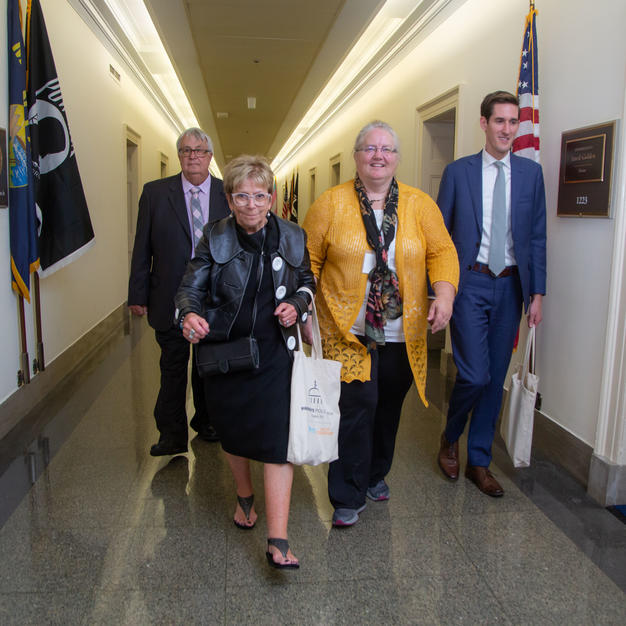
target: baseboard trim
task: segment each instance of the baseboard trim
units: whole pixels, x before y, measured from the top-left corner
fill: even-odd
[[[21,387],[0,405],[0,439],[6,435],[59,385],[79,370],[85,361],[91,357],[117,333],[124,332],[128,329],[128,310],[126,305],[122,304],[49,364],[46,365],[46,369],[32,378],[31,382]]]
[[[453,356],[451,352],[447,352],[442,349],[440,353],[440,371],[441,375],[450,380],[454,381],[456,377],[457,370],[454,361]]]
[[[570,475],[586,489],[591,497],[603,506],[608,506],[626,503],[626,466],[612,464],[605,459],[595,455],[592,447],[584,442],[539,411],[534,411],[533,452],[537,451],[566,470]],[[454,381],[456,368],[451,354],[441,350],[439,368],[442,376]],[[505,450],[498,427],[496,433],[495,442]],[[506,404],[508,391],[505,389],[502,403],[501,414]]]
[[[593,448],[563,428],[540,412],[535,411],[535,417],[533,433],[533,448],[537,448],[552,460],[556,462],[569,472],[577,481],[587,488],[589,479],[589,474],[593,452]]]
[[[591,464],[587,489],[589,495],[603,506],[608,506],[621,505],[626,503],[626,466],[612,463],[606,458],[593,454],[591,460]]]

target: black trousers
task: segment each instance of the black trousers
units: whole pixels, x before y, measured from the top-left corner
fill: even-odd
[[[386,476],[392,465],[395,443],[403,401],[413,381],[413,377],[404,343],[388,343],[384,346],[379,346],[371,354],[371,379],[365,382],[357,381],[341,383],[339,443],[339,458],[329,465],[328,480],[329,499],[335,508],[360,508],[365,502],[367,488],[374,485]]]
[[[191,344],[184,338],[180,329],[174,325],[166,331],[155,331],[156,340],[161,349],[160,366],[160,387],[154,411],[157,429],[160,433],[160,439],[187,443],[187,430],[186,397],[189,357]],[[208,414],[203,385],[195,365],[195,348],[194,346],[192,370],[192,390],[195,409],[194,426],[197,430],[201,430],[203,425],[209,425]]]

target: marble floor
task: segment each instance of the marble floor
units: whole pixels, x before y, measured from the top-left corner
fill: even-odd
[[[434,367],[429,372],[429,408],[422,407],[413,388],[406,400],[394,464],[388,479],[392,498],[386,503],[368,503],[357,526],[332,530],[324,467],[296,467],[290,522],[290,542],[302,565],[298,571],[280,572],[266,565],[261,465],[253,465],[260,524],[251,532],[242,532],[233,525],[234,485],[219,445],[191,438],[189,453],[172,458],[150,458],[148,448],[156,439],[152,412],[158,381],[158,353],[152,332],[139,320],[132,321],[130,334],[119,334],[81,373],[56,390],[55,396],[31,414],[0,443],[0,624],[564,624],[626,624],[626,525],[593,502],[567,474],[544,458],[535,458],[531,470],[516,471],[498,446],[493,467],[507,493],[499,500],[485,496],[463,478],[453,485],[442,479],[434,459],[443,422],[448,386]]]

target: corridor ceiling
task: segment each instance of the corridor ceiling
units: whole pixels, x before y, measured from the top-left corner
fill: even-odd
[[[199,123],[214,139],[216,159],[223,164],[240,153],[264,154],[272,159],[287,139],[310,105],[383,4],[383,0],[145,0],[146,6],[192,106]],[[256,108],[248,108],[249,97],[256,98]]]

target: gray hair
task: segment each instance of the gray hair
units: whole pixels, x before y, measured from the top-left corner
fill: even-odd
[[[263,186],[270,194],[273,190],[274,175],[265,157],[258,155],[254,156],[243,154],[231,160],[226,166],[223,173],[223,183],[225,192],[230,194],[247,180],[251,180]]]
[[[213,146],[211,138],[201,129],[197,127],[192,127],[184,130],[178,138],[176,144],[177,151],[181,150],[181,145],[183,140],[186,136],[190,135],[202,142],[205,141],[207,142],[208,149],[211,154],[213,154]]]
[[[353,152],[356,152],[363,147],[363,142],[366,135],[372,130],[377,129],[381,129],[387,132],[391,135],[395,147],[400,157],[400,145],[398,135],[390,125],[380,120],[374,120],[363,127],[357,135],[354,145]]]

